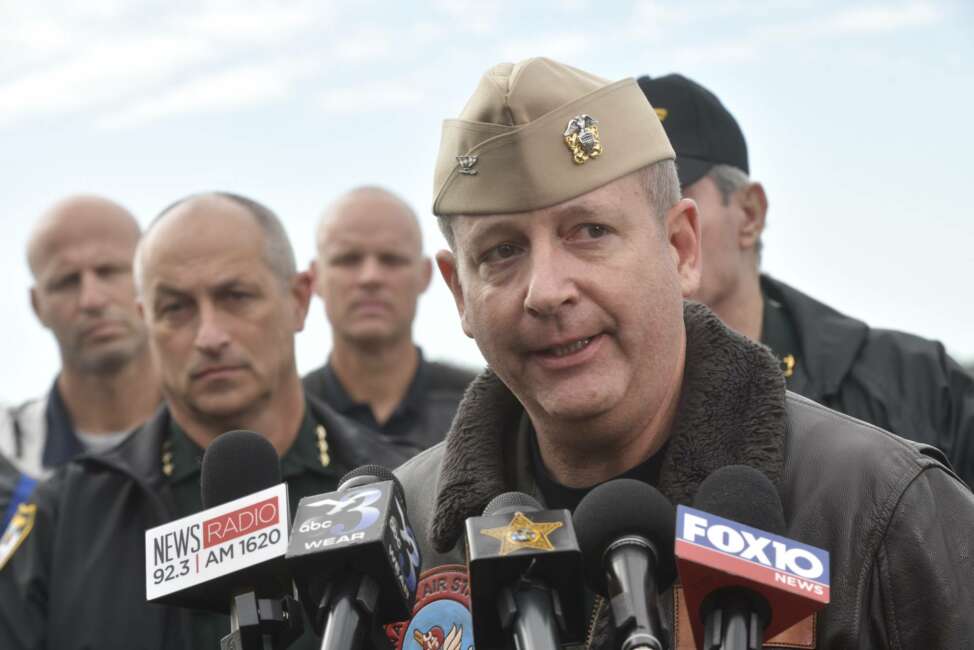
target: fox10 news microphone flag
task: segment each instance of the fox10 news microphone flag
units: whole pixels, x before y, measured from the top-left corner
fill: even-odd
[[[694,503],[697,508],[678,506],[675,548],[678,570],[683,587],[694,638],[698,648],[761,648],[764,640],[776,636],[825,606],[830,601],[828,552],[783,536],[784,522],[780,500],[771,481],[755,469],[745,466],[728,466],[716,471],[701,484]],[[778,528],[775,533],[761,528]],[[762,527],[744,524],[739,519]],[[719,517],[715,512],[734,518]]]
[[[281,481],[279,461],[273,446],[262,435],[249,431],[233,431],[222,434],[208,447],[203,459],[201,475],[201,496],[205,510],[145,531],[146,595],[149,602],[231,614],[231,632],[220,642],[223,648],[284,648],[302,633],[303,623],[297,603],[290,595],[294,590],[284,559],[288,541],[289,510],[286,484]]]
[[[329,650],[352,650],[362,646],[365,635],[369,635],[375,648],[389,644],[380,625],[409,618],[421,569],[420,553],[407,518],[404,494],[397,478],[386,468],[376,465],[365,465],[342,477],[337,491],[301,499],[297,508],[286,557],[306,611],[316,633],[323,636],[322,648]]]
[[[474,646],[479,650],[516,647],[520,650],[551,650],[561,645],[574,645],[584,642],[584,608],[581,569],[582,557],[568,510],[543,510],[536,500],[524,493],[510,492],[495,497],[486,507],[483,516],[466,519],[466,546],[471,598]]]

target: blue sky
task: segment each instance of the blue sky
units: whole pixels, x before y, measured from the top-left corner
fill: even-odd
[[[355,185],[380,183],[401,194],[420,212],[430,252],[444,246],[428,210],[441,119],[457,115],[485,69],[496,63],[543,54],[609,78],[682,72],[713,90],[737,117],[749,142],[752,176],[764,183],[770,202],[763,265],[770,273],[876,326],[895,327],[944,341],[955,357],[974,360],[974,291],[974,225],[969,190],[974,146],[974,8],[959,0],[889,2],[603,1],[520,2],[501,0],[407,2],[270,2],[89,0],[85,3],[0,1],[0,172],[4,181],[0,262],[5,282],[0,340],[8,371],[0,374],[0,401],[18,400],[45,390],[58,367],[56,346],[30,313],[24,247],[32,221],[49,205],[66,194],[82,191],[106,195],[129,207],[144,223],[173,199],[205,189],[227,189],[261,200],[282,215],[302,265],[313,256],[313,228],[322,207],[335,195]],[[460,331],[449,295],[438,277],[421,304],[415,331],[428,356],[480,365],[479,351]],[[298,342],[299,366],[304,372],[323,362],[331,344],[319,302]]]

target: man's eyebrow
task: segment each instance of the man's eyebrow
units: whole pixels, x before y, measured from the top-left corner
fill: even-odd
[[[180,290],[160,283],[155,289],[156,297],[180,297],[186,295],[186,292]]]
[[[476,241],[495,234],[499,232],[510,233],[516,231],[519,219],[514,217],[504,217],[484,218],[472,217],[472,222],[468,230],[466,238],[470,241]]]

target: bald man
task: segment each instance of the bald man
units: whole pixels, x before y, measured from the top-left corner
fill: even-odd
[[[334,340],[328,363],[304,377],[306,391],[328,402],[334,409],[384,435],[390,442],[419,452],[440,441],[448,430],[462,395],[475,374],[446,364],[427,361],[413,341],[412,328],[419,297],[430,285],[432,269],[431,260],[422,253],[422,235],[414,212],[401,198],[380,187],[356,187],[336,200],[324,212],[317,230],[317,256],[312,265],[317,295],[322,299]]]
[[[7,504],[3,504],[4,527],[35,482],[80,453],[105,451],[119,443],[131,430],[148,419],[160,403],[160,388],[146,345],[146,330],[137,312],[132,271],[133,255],[140,236],[139,224],[125,208],[105,198],[83,195],[66,198],[49,209],[38,221],[29,239],[27,257],[34,283],[30,290],[30,302],[41,324],[55,336],[61,359],[61,370],[48,394],[0,412],[0,453],[8,457],[20,474]]]

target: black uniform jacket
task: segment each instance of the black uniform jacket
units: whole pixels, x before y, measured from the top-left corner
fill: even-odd
[[[687,357],[680,404],[665,450],[657,488],[674,503],[691,504],[699,484],[716,469],[731,464],[746,464],[763,471],[778,487],[787,524],[787,537],[828,550],[831,564],[831,602],[806,627],[807,636],[775,647],[847,649],[890,648],[905,650],[974,648],[974,495],[943,462],[939,450],[907,440],[786,391],[779,366],[766,349],[729,331],[708,309],[692,303],[686,307]],[[489,369],[472,384],[445,442],[415,457],[397,470],[407,495],[407,513],[421,545],[424,572],[439,565],[464,563],[463,529],[466,518],[479,515],[492,497],[515,489],[544,500],[534,481],[523,407]],[[586,645],[599,650],[615,650],[606,601],[596,598]],[[674,589],[662,594],[663,618],[675,648],[692,647],[674,623]]]
[[[361,423],[381,430],[381,434],[390,444],[404,447],[413,455],[443,440],[450,427],[465,390],[477,374],[467,370],[442,363],[425,361],[420,350],[419,365],[404,398],[394,411],[388,422],[380,427],[376,425],[368,404],[355,404],[328,363],[303,377],[303,385],[308,394],[326,402],[340,413]]]
[[[865,323],[840,313],[783,283],[762,275],[761,283],[763,295],[781,304],[793,326],[800,348],[797,372],[788,382],[789,389],[824,405],[916,441],[936,446],[944,452],[957,474],[970,485],[974,484],[974,378],[947,354],[942,344],[899,331],[871,328]]]
[[[0,648],[10,650],[47,648],[53,650],[188,650],[190,613],[186,610],[146,603],[144,530],[174,520],[175,503],[161,469],[161,446],[169,426],[169,412],[165,407],[117,448],[103,454],[79,457],[39,485],[31,501],[38,507],[31,531],[0,573]],[[312,419],[327,429],[332,455],[346,469],[373,462],[393,468],[410,456],[379,442],[320,402],[306,398]],[[336,474],[331,485],[322,485],[321,493],[333,490],[340,476]]]

